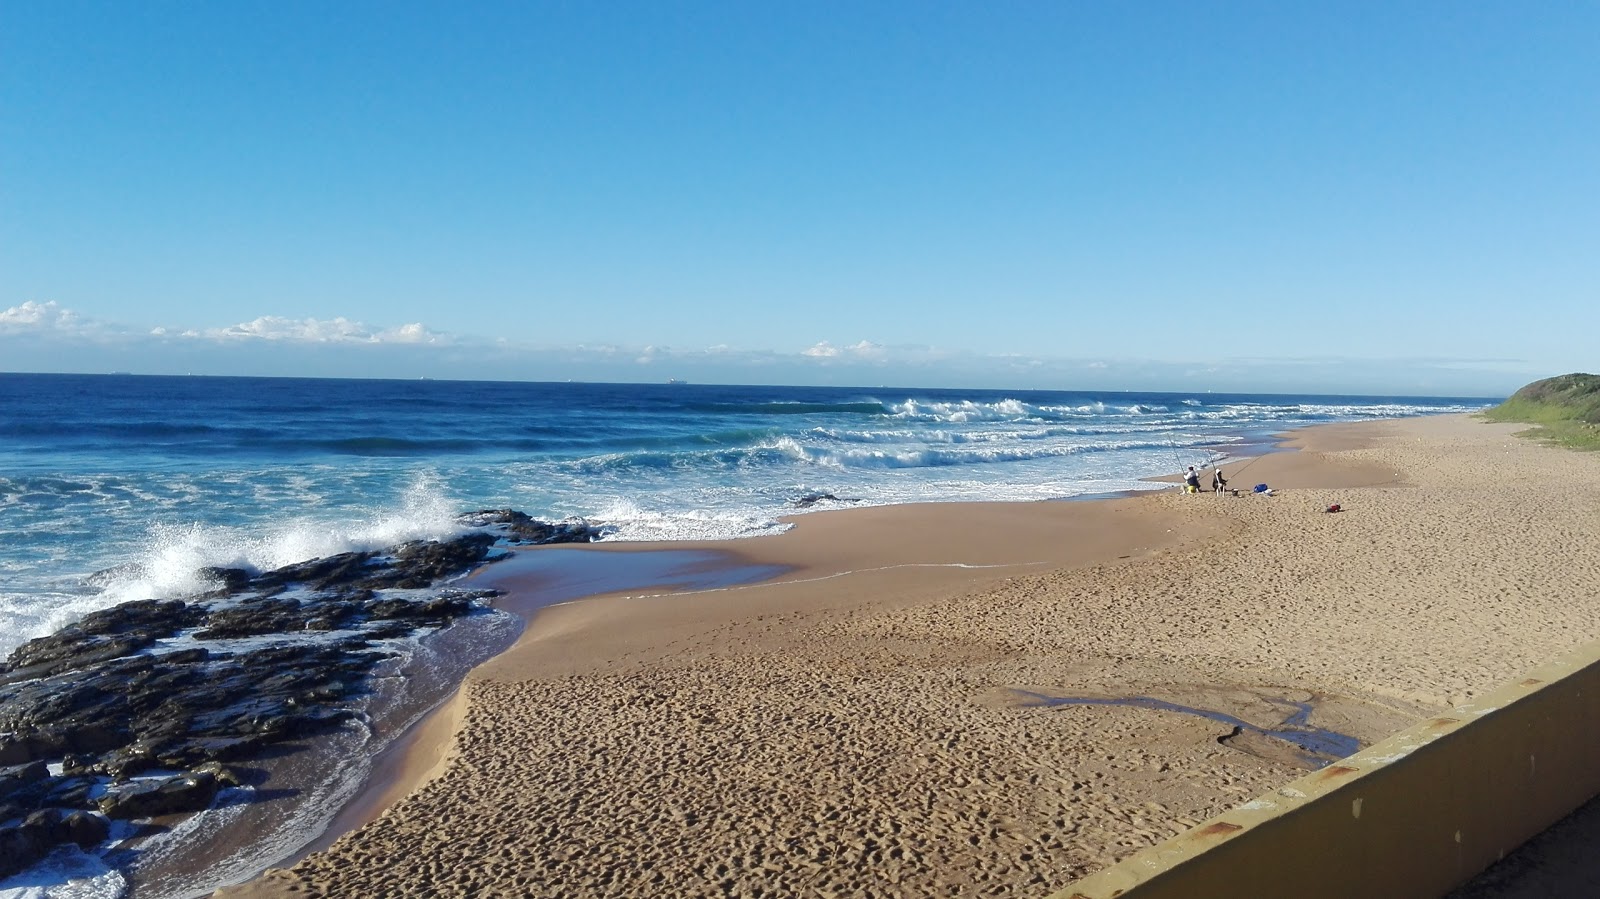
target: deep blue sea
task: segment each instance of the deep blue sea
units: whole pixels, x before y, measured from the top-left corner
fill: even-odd
[[[0,652],[120,600],[181,594],[196,588],[195,569],[206,565],[270,568],[312,557],[457,532],[456,514],[475,509],[512,507],[550,521],[576,515],[603,523],[608,540],[678,540],[751,536],[776,532],[801,498],[825,493],[840,498],[807,508],[949,500],[1028,500],[1075,497],[1157,487],[1142,480],[1259,447],[1270,433],[1316,423],[1476,410],[1493,399],[881,388],[853,388],[0,374]],[[87,579],[105,568],[118,570],[114,577]]]

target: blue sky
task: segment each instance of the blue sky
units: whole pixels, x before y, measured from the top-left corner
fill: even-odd
[[[1594,367],[1594,335],[1600,331],[1600,6],[1592,3],[514,3],[0,3],[0,370],[609,380],[943,386],[1500,394],[1536,377]]]

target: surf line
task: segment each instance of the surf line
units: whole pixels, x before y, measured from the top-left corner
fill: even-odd
[[[763,587],[774,588],[784,586],[817,583],[852,575],[910,568],[954,568],[974,570],[1033,567],[1054,564],[1048,561],[992,564],[960,563],[908,563],[864,569],[856,569],[808,578],[768,581],[713,588],[644,594],[627,594],[626,598],[644,599],[735,591]]]

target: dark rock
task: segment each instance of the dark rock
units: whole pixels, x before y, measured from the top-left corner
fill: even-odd
[[[155,657],[158,663],[164,665],[189,665],[206,661],[211,658],[211,651],[205,647],[196,647],[188,649],[174,651]]]
[[[408,636],[415,631],[417,626],[405,620],[396,620],[383,621],[368,628],[365,633],[373,639],[377,640],[402,638]]]
[[[458,517],[458,521],[469,527],[493,528],[502,532],[512,542],[522,544],[551,544],[592,542],[602,533],[601,528],[584,519],[570,519],[555,523],[547,523],[533,518],[519,511],[508,509],[496,510],[482,510]]]
[[[154,634],[136,633],[113,636],[91,636],[63,631],[51,636],[34,639],[15,649],[5,665],[8,671],[23,673],[30,677],[47,676],[71,670],[86,668],[97,663],[133,654],[154,643],[159,638]]]
[[[22,825],[0,827],[0,879],[7,878],[28,868],[46,856],[54,847],[38,829]]]
[[[59,842],[71,842],[86,851],[103,842],[109,837],[109,824],[103,817],[83,811],[72,811],[62,818],[60,828],[61,838]]]
[[[114,736],[118,731],[114,725],[87,724],[68,721],[45,727],[25,735],[12,735],[0,741],[0,758],[22,762],[58,758],[70,752],[97,753],[120,745],[121,739]]]
[[[87,770],[91,773],[103,774],[117,781],[123,781],[157,768],[163,767],[157,747],[143,739],[139,739],[128,745],[119,747],[103,754],[95,764]]]
[[[25,739],[10,735],[0,735],[0,765],[21,765],[33,761],[36,757],[29,744]]]
[[[209,774],[221,785],[227,787],[234,787],[241,786],[243,782],[233,770],[216,761],[212,761],[194,768],[192,773],[199,774]]]
[[[194,635],[196,639],[212,640],[301,631],[307,626],[303,603],[294,599],[262,599],[243,602],[231,607],[211,612],[205,620],[205,627]]]
[[[392,599],[376,600],[366,605],[366,612],[373,620],[406,619],[424,619],[449,620],[469,613],[472,609],[471,600],[457,596],[442,596],[419,602],[402,599]]]
[[[214,774],[191,772],[186,774],[145,782],[135,782],[99,799],[99,810],[112,820],[121,820],[156,817],[171,814],[198,811],[209,807],[221,787]]]
[[[305,583],[319,589],[355,580],[366,574],[368,563],[378,554],[371,552],[350,552],[285,566],[252,578],[252,587],[259,588],[287,585],[293,583]]]
[[[306,618],[304,627],[309,630],[325,631],[342,629],[353,625],[357,616],[361,610],[361,605],[357,602],[340,600],[317,604],[315,611]]]
[[[22,823],[22,828],[34,830],[41,840],[52,847],[64,840],[64,834],[62,829],[63,815],[61,810],[54,808],[45,808],[33,812],[26,816]]]
[[[198,764],[210,761],[226,761],[249,758],[255,755],[273,741],[259,735],[247,736],[209,736],[197,737],[186,741],[181,750],[186,764]]]
[[[127,602],[111,608],[89,613],[72,626],[84,633],[94,635],[113,635],[133,632],[146,633],[161,637],[170,636],[193,623],[197,610],[180,600],[146,600]]]
[[[232,596],[249,588],[252,578],[251,573],[244,569],[236,568],[204,567],[199,570],[199,576],[205,581],[216,585],[206,596]]]
[[[124,603],[111,608],[90,613],[79,621],[51,635],[30,640],[13,651],[5,666],[8,671],[28,670],[28,676],[37,677],[82,668],[137,652],[159,639],[173,635],[197,622],[202,611],[180,600],[160,601],[149,600]]]
[[[92,808],[94,804],[89,794],[101,783],[96,777],[64,775],[52,779],[47,790],[40,800],[42,805],[75,809],[85,809]]]
[[[50,778],[50,773],[45,763],[40,760],[29,763],[0,769],[0,799],[7,799]]]
[[[792,501],[791,505],[797,508],[807,508],[823,501],[839,501],[838,497],[830,493],[811,493],[798,498]]]

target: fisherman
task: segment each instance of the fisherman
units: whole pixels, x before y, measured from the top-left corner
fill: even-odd
[[[1212,487],[1214,494],[1220,495],[1225,489],[1228,481],[1222,476],[1222,472],[1220,466],[1213,469]]]
[[[1184,477],[1186,488],[1185,493],[1198,494],[1200,491],[1200,485],[1199,474],[1194,466],[1190,465]]]

